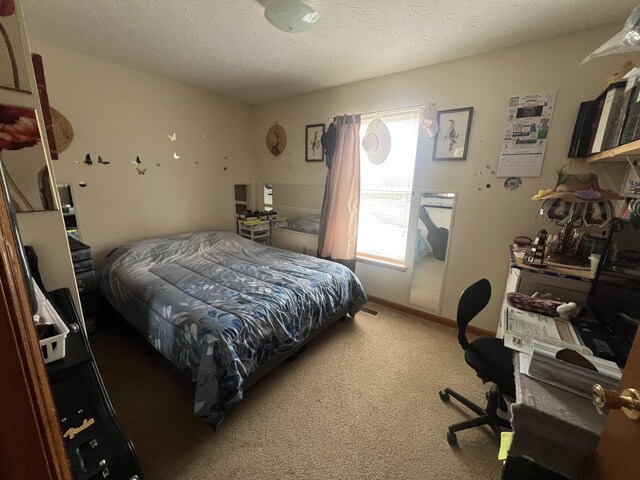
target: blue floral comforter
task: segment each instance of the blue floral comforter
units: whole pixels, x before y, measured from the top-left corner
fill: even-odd
[[[339,264],[296,253],[261,245],[229,232],[215,231],[187,234],[132,243],[119,248],[109,256],[99,275],[100,290],[118,312],[161,353],[180,369],[191,376],[196,384],[194,411],[216,429],[232,405],[242,399],[244,379],[271,358],[292,349],[333,316],[344,313],[355,314],[366,301],[366,295],[358,279],[351,271]]]

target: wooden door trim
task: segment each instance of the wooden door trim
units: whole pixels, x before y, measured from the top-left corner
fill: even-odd
[[[62,439],[61,430],[46,371],[36,334],[24,279],[6,199],[0,192],[0,383],[3,392],[0,398],[0,478],[23,479],[68,480],[72,478]]]

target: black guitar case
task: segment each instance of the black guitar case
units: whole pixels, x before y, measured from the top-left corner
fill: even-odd
[[[423,222],[427,229],[427,239],[432,249],[434,258],[440,261],[444,261],[446,256],[447,243],[448,243],[449,230],[443,227],[438,227],[431,219],[428,213],[426,206],[422,205],[419,212],[419,219]]]

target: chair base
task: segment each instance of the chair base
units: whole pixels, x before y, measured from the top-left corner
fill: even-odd
[[[490,427],[499,443],[502,429],[511,429],[510,422],[498,416],[497,413],[498,407],[504,404],[501,394],[497,385],[493,385],[487,395],[487,405],[484,409],[479,406],[460,394],[447,387],[439,392],[440,397],[442,401],[450,401],[451,396],[475,413],[478,417],[461,422],[449,426],[447,434],[447,440],[450,445],[457,445],[457,439],[456,432],[479,426],[486,425]]]

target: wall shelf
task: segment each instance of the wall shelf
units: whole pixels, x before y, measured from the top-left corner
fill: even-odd
[[[593,155],[586,158],[587,163],[623,162],[627,162],[629,157],[640,157],[640,139]]]

